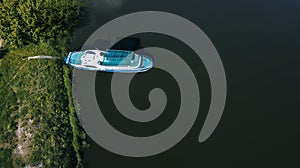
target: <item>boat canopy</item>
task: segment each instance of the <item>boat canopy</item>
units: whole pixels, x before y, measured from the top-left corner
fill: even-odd
[[[103,61],[102,65],[109,66],[134,66],[138,61],[139,60],[135,58],[134,52],[130,51],[114,50],[106,50]]]

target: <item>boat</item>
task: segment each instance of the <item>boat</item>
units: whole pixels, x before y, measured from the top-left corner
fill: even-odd
[[[86,70],[98,71],[113,72],[136,73],[134,72],[144,72],[152,68],[153,64],[152,58],[148,56],[144,55],[137,54],[132,51],[108,49],[104,51],[98,49],[96,50],[87,50],[83,51],[69,52],[68,56],[64,57],[64,60],[66,64],[71,66],[75,68],[75,69]]]

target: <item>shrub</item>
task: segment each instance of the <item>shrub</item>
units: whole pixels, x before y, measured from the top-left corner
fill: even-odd
[[[81,4],[81,0],[59,0],[61,1],[53,0],[4,0],[0,5],[0,37],[4,39],[4,43],[10,47],[15,48],[24,46],[31,43],[37,43],[49,40],[57,39],[61,37],[71,36],[70,35],[74,26],[77,22],[79,16]]]

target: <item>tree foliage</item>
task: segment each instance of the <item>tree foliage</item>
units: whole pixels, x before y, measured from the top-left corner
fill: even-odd
[[[37,43],[55,39],[68,36],[72,33],[72,29],[77,22],[80,12],[81,0],[4,0],[0,5],[0,36],[8,46],[15,48],[24,46],[31,43]]]

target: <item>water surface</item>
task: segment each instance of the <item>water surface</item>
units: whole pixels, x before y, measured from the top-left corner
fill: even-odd
[[[91,148],[83,154],[86,167],[149,167],[236,167],[299,167],[298,157],[300,134],[299,115],[300,86],[299,55],[300,33],[300,2],[295,0],[251,1],[219,1],[215,0],[161,1],[157,0],[147,1],[132,1],[128,0],[120,1],[91,0],[87,19],[76,32],[73,48],[80,48],[86,39],[99,27],[114,18],[133,12],[150,10],[170,12],[179,15],[188,19],[200,27],[209,37],[219,52],[225,68],[228,84],[228,93],[226,107],[221,122],[211,137],[204,143],[198,143],[197,139],[209,106],[210,90],[209,82],[205,68],[199,60],[188,60],[190,66],[195,68],[198,79],[203,81],[199,86],[201,94],[201,106],[198,118],[194,126],[187,136],[177,145],[171,149],[159,155],[143,158],[132,158],[117,155],[105,150],[91,141]],[[168,73],[158,69],[154,69],[150,73],[137,75],[132,82],[130,92],[133,104],[138,108],[143,109],[149,108],[148,96],[149,90],[154,87],[159,87],[165,90],[168,97],[169,105],[162,116],[152,122],[144,124],[128,121],[118,114],[113,104],[109,90],[111,74],[107,73],[98,73],[97,78],[98,98],[106,105],[102,106],[106,116],[114,127],[127,134],[138,136],[147,136],[162,131],[170,125],[176,116],[180,98],[177,85]],[[169,37],[153,34],[138,34],[135,38],[141,39],[141,46],[158,45],[177,51],[180,56],[194,58],[193,53],[183,44]],[[167,44],[178,44],[180,48],[172,46]],[[180,50],[189,52],[180,54]]]

